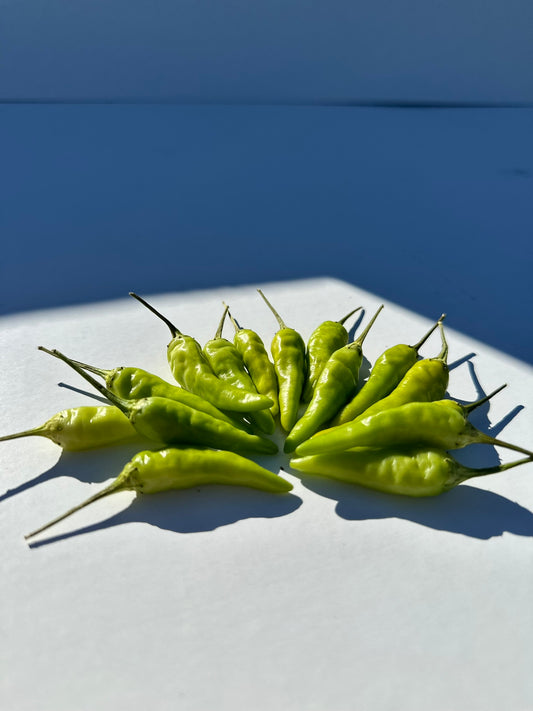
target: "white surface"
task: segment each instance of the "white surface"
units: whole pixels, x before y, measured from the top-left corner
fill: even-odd
[[[294,493],[283,498],[239,489],[206,488],[137,499],[128,493],[100,501],[50,531],[50,537],[30,549],[21,536],[87,497],[118,472],[132,451],[116,450],[65,456],[52,443],[36,438],[0,443],[1,472],[1,708],[25,711],[212,709],[345,709],[520,710],[533,708],[531,626],[533,507],[533,464],[466,484],[434,500],[404,500],[312,478],[290,477]],[[165,357],[166,327],[131,299],[2,318],[0,435],[36,425],[62,408],[89,402],[88,396],[57,386],[58,381],[85,390],[84,382],[64,365],[35,349],[42,344],[103,368],[132,363],[169,377]],[[472,420],[483,430],[508,418],[500,438],[532,447],[532,369],[455,331],[449,320],[450,362],[472,357],[451,370],[449,392],[453,397],[471,401],[479,396],[475,379],[486,393],[506,381],[510,385]],[[182,329],[203,342],[214,333],[224,298],[242,324],[256,328],[268,343],[277,327],[252,287],[157,296],[152,301]],[[339,281],[319,280],[262,285],[288,324],[298,328],[305,338],[320,321],[338,317],[361,303],[369,316],[379,304],[378,298]],[[388,345],[416,341],[431,322],[388,303],[365,342],[365,354],[371,363]],[[498,459],[494,449],[477,447],[462,451],[462,460],[474,466],[492,465]],[[432,357],[440,348],[436,333],[421,352]],[[287,462],[281,455],[265,463],[274,468]],[[504,462],[516,458],[512,452],[497,450]]]

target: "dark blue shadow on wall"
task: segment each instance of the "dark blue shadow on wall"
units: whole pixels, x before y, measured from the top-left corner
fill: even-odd
[[[533,361],[533,337],[524,324],[533,304],[531,283],[533,216],[533,143],[529,139],[533,109],[499,108],[443,109],[274,106],[73,105],[1,105],[0,110],[0,178],[2,182],[0,310],[2,314],[123,297],[132,289],[146,294],[325,276],[341,279],[430,317],[447,310],[456,328],[523,360]]]

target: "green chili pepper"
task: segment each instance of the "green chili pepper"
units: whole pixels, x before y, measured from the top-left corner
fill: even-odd
[[[445,400],[429,402],[414,402],[378,412],[367,417],[362,417],[352,422],[325,430],[298,446],[296,453],[300,456],[344,451],[356,447],[382,448],[387,447],[410,445],[433,447],[441,449],[457,449],[473,443],[487,444],[505,447],[528,455],[533,453],[523,448],[496,439],[476,429],[467,419],[468,414],[474,409],[487,401],[502,389],[503,385],[488,396],[468,405],[462,405],[452,400]]]
[[[117,407],[103,406],[84,406],[67,409],[59,412],[42,425],[36,428],[0,437],[0,441],[31,436],[41,436],[49,439],[67,451],[83,451],[112,445],[143,441],[128,419]]]
[[[250,434],[208,414],[196,410],[179,402],[160,397],[150,397],[135,401],[125,400],[116,396],[68,358],[55,349],[53,354],[65,362],[90,383],[126,415],[137,432],[153,441],[169,444],[197,444],[216,448],[270,454],[275,454],[278,450],[274,442],[259,436]]]
[[[274,403],[270,410],[274,418],[279,412],[278,393],[278,383],[274,366],[269,357],[262,340],[258,334],[252,330],[240,327],[228,310],[230,319],[235,329],[234,344],[240,354],[254,384],[257,392],[270,398]]]
[[[316,385],[312,399],[306,411],[293,428],[286,439],[284,447],[284,452],[291,452],[302,442],[312,435],[337,412],[342,405],[352,396],[357,387],[359,372],[363,357],[362,346],[369,331],[383,307],[383,304],[377,311],[361,335],[351,343],[335,351],[325,364]]]
[[[363,413],[372,405],[390,394],[417,360],[418,351],[445,317],[444,313],[440,318],[422,338],[417,344],[411,346],[400,344],[386,350],[376,361],[367,381],[361,389],[354,397],[331,421],[331,426],[340,425],[353,420]]]
[[[305,344],[300,334],[294,329],[287,327],[277,312],[264,295],[262,291],[258,289],[259,293],[277,320],[280,326],[272,341],[271,348],[279,389],[279,397],[280,419],[282,428],[289,433],[297,419],[299,406],[305,378]]]
[[[448,347],[445,337],[443,326],[440,320],[438,324],[442,342],[442,350],[436,358],[419,360],[409,369],[395,389],[387,396],[376,402],[368,408],[358,418],[367,417],[383,410],[393,408],[412,401],[426,402],[443,399],[448,385],[449,371],[447,363]]]
[[[463,466],[444,451],[433,449],[414,448],[416,449],[395,449],[377,450],[357,449],[334,454],[326,454],[314,455],[292,459],[290,464],[295,470],[334,479],[387,493],[418,497],[433,496],[443,493],[470,478],[502,472],[518,465],[533,461],[531,457],[488,468],[474,469]]]
[[[205,344],[203,351],[215,375],[223,381],[246,392],[257,393],[254,383],[246,370],[244,362],[241,355],[235,346],[228,340],[222,337],[223,326],[229,307],[225,306],[223,314],[214,338]],[[269,409],[263,409],[249,414],[250,419],[263,433],[272,434],[275,428],[275,422]]]
[[[129,367],[120,367],[110,370],[101,369],[75,360],[71,361],[78,366],[103,378],[107,389],[122,399],[131,400],[136,400],[148,397],[163,397],[180,402],[188,406],[246,430],[245,423],[236,416],[227,415],[206,400],[183,388],[169,383],[160,377],[139,368]],[[55,356],[55,352],[42,348],[40,349]]]
[[[272,493],[285,493],[291,490],[292,486],[289,482],[247,459],[231,452],[194,448],[170,448],[157,451],[143,451],[134,456],[112,483],[82,503],[24,537],[28,539],[40,533],[88,505],[98,500],[114,493],[127,490],[147,494],[213,484],[244,486]]]
[[[193,337],[182,334],[171,322],[143,299],[130,291],[131,295],[161,319],[170,328],[172,339],[167,348],[167,357],[173,376],[180,385],[186,389],[213,403],[218,409],[246,413],[272,407],[272,400],[257,393],[249,393],[223,382],[217,378],[203,353],[200,345]]]
[[[360,305],[338,321],[326,321],[322,323],[314,330],[309,338],[307,345],[307,377],[302,398],[304,402],[310,402],[315,386],[326,363],[332,354],[337,350],[348,344],[349,335],[344,325],[348,318],[361,309]]]

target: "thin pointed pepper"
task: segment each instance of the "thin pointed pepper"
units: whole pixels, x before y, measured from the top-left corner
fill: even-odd
[[[363,413],[372,405],[390,394],[417,360],[419,350],[445,317],[444,313],[440,318],[418,342],[412,346],[400,344],[387,349],[376,361],[367,381],[350,402],[344,406],[331,422],[331,426],[339,425],[353,420]]]
[[[130,295],[141,303],[164,322],[170,330],[172,338],[167,348],[167,357],[170,368],[175,379],[184,388],[211,402],[219,409],[246,413],[271,407],[272,401],[260,394],[248,393],[223,382],[217,378],[203,353],[200,345],[193,337],[182,334],[170,321],[138,295],[130,291]]]
[[[366,409],[358,418],[367,417],[383,410],[392,408],[412,401],[425,402],[443,399],[445,395],[449,379],[449,371],[447,363],[448,348],[441,319],[438,323],[441,336],[442,346],[440,353],[434,358],[419,360],[409,369],[400,382],[392,392]]]
[[[194,448],[168,448],[158,451],[143,451],[134,456],[114,481],[105,488],[78,505],[27,535],[25,539],[31,538],[47,529],[95,501],[121,491],[134,491],[144,494],[215,484],[245,486],[272,493],[286,493],[292,489],[292,485],[281,477],[267,470],[248,459],[231,452]]]
[[[117,407],[103,405],[99,406],[81,406],[60,411],[39,427],[0,437],[0,442],[24,437],[37,436],[46,437],[66,451],[84,451],[114,445],[146,441],[138,433],[126,417]]]
[[[216,448],[268,454],[277,453],[277,446],[270,440],[246,432],[210,415],[196,410],[176,401],[160,397],[150,397],[135,401],[125,400],[116,396],[90,375],[57,350],[52,353],[65,362],[107,398],[126,415],[138,433],[157,443],[201,445]]]
[[[227,415],[203,398],[181,387],[172,384],[159,377],[140,368],[130,367],[119,367],[108,370],[96,367],[76,360],[71,361],[78,366],[103,378],[107,389],[122,399],[131,400],[136,400],[148,397],[163,397],[180,402],[188,406],[239,427],[246,428],[238,418]],[[55,356],[55,352],[42,348],[40,349]]]
[[[386,493],[417,497],[424,497],[438,495],[447,491],[470,478],[483,476],[501,472],[532,461],[531,456],[517,461],[481,469],[473,469],[462,465],[444,451],[437,449],[413,448],[380,450],[356,449],[334,454],[324,454],[293,458],[289,463],[295,470],[358,485]]]
[[[280,422],[283,429],[288,432],[292,429],[297,419],[299,406],[305,379],[305,344],[301,336],[295,329],[287,327],[284,322],[260,289],[257,290],[277,320],[280,328],[274,336],[271,346],[271,351],[278,381],[279,393]]]
[[[335,351],[325,364],[316,385],[312,399],[305,413],[296,423],[286,439],[284,447],[284,452],[292,452],[302,442],[313,435],[322,425],[326,423],[353,394],[357,388],[359,373],[363,356],[362,346],[367,335],[383,307],[381,305],[361,335],[351,343]]]
[[[312,333],[308,340],[307,347],[307,376],[303,394],[303,402],[311,402],[314,389],[322,371],[326,363],[334,352],[348,344],[349,336],[348,332],[344,325],[347,319],[363,307],[359,306],[337,321],[328,320],[320,324]]]
[[[233,386],[246,392],[257,393],[255,386],[245,367],[241,354],[231,342],[222,336],[223,325],[229,308],[226,304],[214,338],[207,342],[204,346],[203,352],[215,374],[219,379]],[[272,434],[275,429],[275,422],[269,409],[263,409],[249,414],[250,421],[266,434]]]
[[[412,402],[395,408],[384,410],[368,417],[362,417],[355,421],[323,431],[299,446],[295,452],[300,456],[345,451],[349,449],[362,447],[381,448],[400,446],[424,446],[447,450],[460,448],[475,443],[486,444],[503,447],[526,454],[533,455],[530,451],[518,446],[492,437],[475,428],[467,419],[469,412],[487,401],[502,389],[503,385],[492,393],[469,405],[462,405],[452,400],[444,400],[429,402]]]
[[[275,368],[269,357],[263,342],[259,335],[253,330],[240,327],[229,310],[228,314],[235,329],[234,344],[240,354],[258,393],[270,398],[274,403],[270,409],[271,414],[275,417],[279,414],[278,391],[278,383]]]

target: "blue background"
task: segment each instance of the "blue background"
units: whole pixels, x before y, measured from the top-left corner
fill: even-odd
[[[422,2],[318,3],[85,2],[1,2],[0,163],[2,258],[0,269],[0,314],[125,296],[129,290],[149,293],[322,276],[338,277],[433,318],[446,310],[449,325],[515,356],[533,362],[530,316],[532,307],[533,157],[533,55],[531,2],[481,3],[473,0],[428,6]]]

